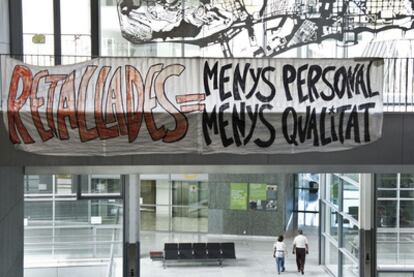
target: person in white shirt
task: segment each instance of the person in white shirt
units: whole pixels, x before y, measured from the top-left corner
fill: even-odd
[[[285,271],[285,258],[287,255],[287,249],[285,243],[283,242],[284,238],[281,234],[273,247],[273,257],[276,258],[276,262],[278,274]]]
[[[296,254],[296,260],[298,271],[302,273],[303,276],[304,272],[305,258],[309,251],[308,241],[307,239],[303,234],[303,232],[300,228],[298,231],[298,235],[294,238],[293,245],[293,254],[297,253]]]

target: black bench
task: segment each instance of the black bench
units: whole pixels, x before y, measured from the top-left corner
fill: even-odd
[[[236,259],[235,250],[235,245],[231,242],[226,243],[165,243],[164,248],[164,266],[165,268],[168,261],[192,261],[209,262],[214,261],[222,266],[223,260],[232,259]]]

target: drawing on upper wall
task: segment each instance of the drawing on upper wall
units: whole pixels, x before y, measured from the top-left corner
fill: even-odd
[[[243,0],[118,0],[118,12],[123,36],[130,41],[137,44],[162,41],[171,42],[183,42],[205,47],[217,44],[221,45],[224,57],[233,57],[230,45],[231,41],[244,35],[253,50],[253,56],[259,57],[266,56],[275,56],[288,50],[312,43],[320,43],[327,39],[334,39],[342,42],[346,45],[353,45],[358,43],[358,34],[365,32],[376,33],[390,29],[410,30],[414,28],[414,0],[351,0],[347,1],[339,0],[254,0],[255,5],[246,5]]]

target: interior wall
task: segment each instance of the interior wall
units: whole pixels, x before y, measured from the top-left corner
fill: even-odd
[[[0,167],[0,277],[23,277],[23,254],[24,244],[23,237],[24,233],[23,228],[23,193],[24,171],[22,167]]]
[[[10,39],[9,36],[9,19],[8,14],[9,10],[8,5],[8,0],[0,0],[0,54],[8,54],[9,52]]]
[[[229,234],[259,236],[276,236],[284,233],[285,219],[285,191],[287,187],[286,183],[288,179],[286,174],[209,174],[209,194],[208,227],[208,233],[217,234]],[[277,211],[250,210],[248,206],[247,210],[230,210],[230,183],[265,183],[271,185],[277,185]]]

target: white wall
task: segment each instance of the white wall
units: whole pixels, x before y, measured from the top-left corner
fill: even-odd
[[[0,0],[0,54],[7,53],[9,53],[9,22],[8,11],[9,13],[8,4],[8,0]]]

